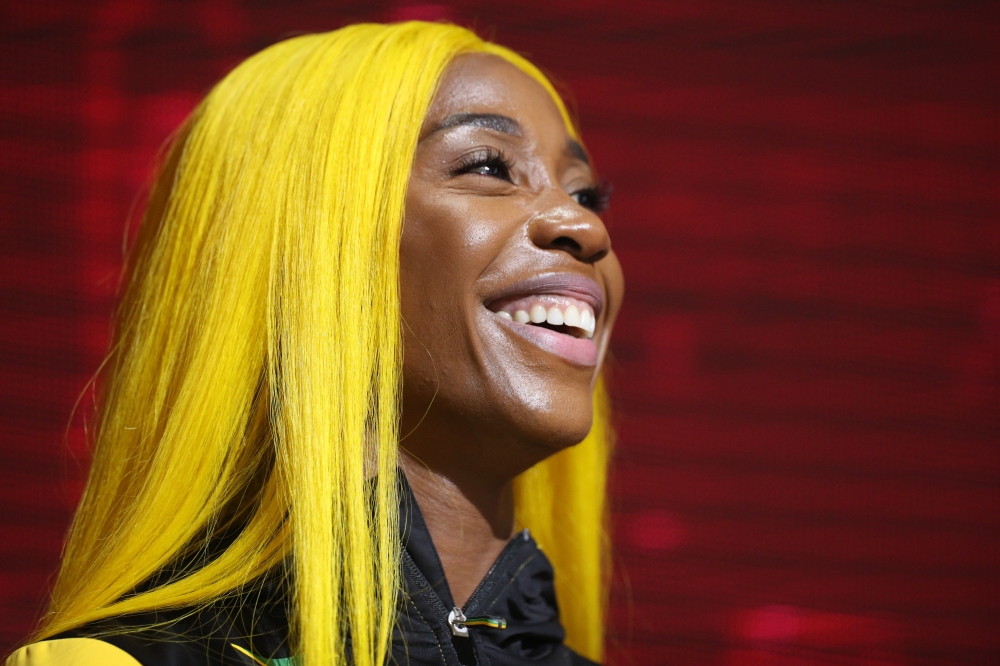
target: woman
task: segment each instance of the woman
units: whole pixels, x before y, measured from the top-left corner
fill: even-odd
[[[411,23],[360,26],[284,41],[245,61],[211,91],[178,135],[157,180],[129,267],[129,279],[103,384],[90,477],[68,540],[49,610],[33,640],[7,664],[380,664],[583,664],[601,657],[604,591],[602,523],[607,440],[598,373],[623,290],[621,272],[598,214],[606,199],[558,95],[537,69],[516,55],[452,25]]]

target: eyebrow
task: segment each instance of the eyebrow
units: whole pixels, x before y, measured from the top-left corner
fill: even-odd
[[[521,126],[516,120],[502,114],[484,113],[458,113],[447,117],[431,130],[423,139],[439,131],[460,126],[468,126],[489,129],[501,133],[513,136],[521,136]],[[568,139],[565,151],[572,156],[589,165],[590,161],[588,156],[582,145],[574,139]]]
[[[573,139],[569,139],[567,142],[566,151],[572,156],[589,165],[590,161],[588,156],[582,145],[577,141]]]
[[[427,136],[442,130],[460,126],[467,126],[483,128],[518,137],[521,133],[521,125],[515,120],[505,115],[488,113],[458,113],[447,117],[432,130]]]

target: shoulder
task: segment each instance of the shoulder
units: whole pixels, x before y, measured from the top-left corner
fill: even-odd
[[[6,666],[140,666],[140,662],[123,650],[100,639],[88,638],[64,638],[42,641],[25,646],[13,653],[6,661]]]
[[[115,616],[94,622],[24,647],[9,658],[4,666],[221,666],[245,666],[278,662],[289,656],[287,617],[280,599],[265,594],[251,601],[241,597],[226,598],[197,608],[166,609],[125,616]]]

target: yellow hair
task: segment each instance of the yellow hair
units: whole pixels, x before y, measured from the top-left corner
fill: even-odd
[[[185,124],[156,182],[133,256],[101,399],[90,476],[72,527],[48,611],[35,638],[44,638],[101,618],[156,609],[198,606],[243,587],[285,562],[293,583],[292,641],[307,665],[344,663],[344,635],[350,633],[355,664],[380,665],[388,649],[399,581],[396,476],[401,360],[398,253],[406,187],[419,130],[445,68],[459,54],[484,51],[504,58],[545,85],[574,133],[560,98],[539,71],[517,55],[452,25],[411,22],[389,25],[364,24],[283,41],[246,60],[214,88]],[[570,645],[595,660],[602,656],[604,592],[603,502],[607,450],[604,411],[598,408],[590,438],[528,471],[515,483],[519,521],[530,527],[555,564],[557,591]],[[242,525],[236,539],[219,554],[206,547],[223,529]],[[155,587],[136,588],[159,574]]]

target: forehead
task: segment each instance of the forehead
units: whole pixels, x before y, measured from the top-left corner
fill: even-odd
[[[534,79],[507,61],[495,55],[476,53],[459,56],[447,68],[424,123],[425,130],[432,128],[449,116],[460,113],[487,113],[500,114],[514,118],[530,135],[569,137],[558,108],[547,91]]]

